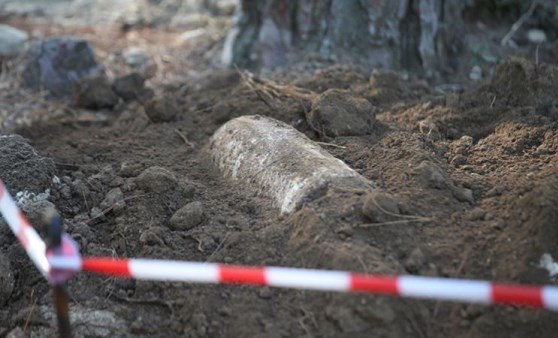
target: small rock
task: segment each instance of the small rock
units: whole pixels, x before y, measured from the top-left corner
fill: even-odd
[[[202,222],[203,218],[203,207],[201,202],[197,201],[188,204],[183,207],[177,211],[175,213],[171,218],[170,221],[171,228],[175,230],[188,230],[193,228]]]
[[[178,187],[182,197],[187,198],[191,198],[194,196],[195,192],[195,186],[189,181],[184,179],[179,181],[179,183]]]
[[[115,93],[113,91],[108,80],[105,76],[95,76],[86,78],[79,83],[76,95],[76,105],[83,108],[96,110],[99,109],[107,108],[111,109],[118,104],[119,100]]]
[[[258,290],[258,296],[263,299],[271,299],[273,293],[270,287],[263,287]]]
[[[129,178],[124,181],[121,187],[121,188],[123,191],[124,192],[129,192],[134,191],[137,187],[136,179],[134,178]]]
[[[90,191],[87,185],[84,181],[80,179],[77,179],[72,182],[72,187],[74,191],[79,195],[77,196],[88,196],[90,193]]]
[[[199,248],[204,252],[210,252],[216,248],[217,246],[216,242],[215,241],[211,236],[205,235],[199,239],[200,245],[199,243]]]
[[[102,210],[98,207],[93,207],[90,212],[90,215],[91,219],[95,219],[100,218],[104,215]]]
[[[453,186],[451,186],[452,194],[458,201],[463,202],[469,202],[467,203],[473,204],[475,200],[474,199],[473,191],[471,189],[465,188],[461,188]]]
[[[38,90],[48,90],[55,97],[63,97],[73,95],[77,84],[87,77],[99,75],[102,73],[102,69],[95,61],[93,49],[87,41],[79,38],[63,37],[55,37],[47,39],[35,41],[27,51],[25,57],[25,67],[22,75],[23,83],[26,87]]]
[[[167,97],[158,97],[160,98],[155,98],[145,103],[144,108],[145,112],[151,121],[155,123],[169,122],[174,120],[177,114],[178,109],[172,101],[172,99]]]
[[[334,137],[341,136],[355,136],[369,134],[372,132],[375,122],[376,109],[368,100],[352,96],[349,91],[336,89],[329,89],[317,97],[312,103],[312,109],[308,115],[308,120],[316,130],[322,131],[328,136]]]
[[[108,165],[101,169],[101,171],[91,176],[87,180],[88,184],[94,189],[92,190],[100,191],[104,191],[106,185],[108,185],[115,179],[116,175],[112,166]]]
[[[103,201],[101,202],[100,207],[104,210],[111,209],[115,214],[119,214],[125,209],[126,205],[122,191],[120,188],[112,188],[106,195]]]
[[[441,189],[448,187],[451,183],[443,170],[439,166],[434,163],[430,161],[423,161],[414,169],[412,174],[416,176],[419,181],[421,185],[432,188]]]
[[[70,200],[72,197],[71,187],[69,185],[63,184],[58,189],[62,197],[67,200]]]
[[[56,211],[55,205],[47,200],[40,200],[36,201],[31,201],[22,206],[22,210],[29,221],[31,225],[38,229],[46,230],[46,226],[45,222],[43,218],[46,212],[50,210]]]
[[[530,29],[527,33],[527,38],[531,43],[535,44],[539,44],[543,43],[547,41],[547,37],[546,33],[542,30],[538,29]]]
[[[139,98],[140,100],[145,101],[151,98],[153,94],[152,90],[145,88],[145,78],[138,73],[134,72],[119,78],[115,79],[112,85],[112,88],[116,94],[126,101],[134,100]]]
[[[145,169],[138,177],[137,182],[138,186],[143,190],[150,192],[151,191],[158,193],[161,193],[173,189],[177,183],[177,179],[174,173],[164,168],[156,166]]]
[[[221,316],[225,317],[229,317],[231,316],[233,312],[230,307],[224,306],[223,306],[218,309],[218,314]]]
[[[395,218],[400,214],[400,210],[398,205],[398,201],[396,200],[389,194],[377,191],[375,191],[366,195],[362,210],[363,215],[365,216],[373,222],[379,223],[393,220]]]
[[[0,306],[3,306],[7,302],[11,295],[13,291],[15,283],[14,275],[12,269],[10,262],[7,256],[0,254],[0,272],[1,270],[0,277]]]
[[[480,81],[482,78],[482,68],[479,66],[474,66],[471,70],[469,74],[469,78],[473,81]]]
[[[128,178],[137,176],[141,173],[143,166],[140,164],[131,164],[127,162],[122,162],[122,163],[118,172],[119,176]]]
[[[13,27],[6,25],[0,24],[0,57],[6,57],[15,56],[19,54],[23,49],[29,37],[27,33]]]
[[[144,50],[140,48],[135,47],[131,47],[123,51],[123,56],[126,64],[132,67],[138,68],[144,65],[150,61],[150,57],[148,53]]]
[[[425,255],[420,248],[415,248],[410,254],[408,258],[406,260],[404,264],[405,269],[410,273],[419,273],[420,269],[426,264],[426,257]]]

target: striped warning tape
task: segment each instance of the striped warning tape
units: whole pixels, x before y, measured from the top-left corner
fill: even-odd
[[[346,292],[362,292],[407,297],[489,304],[533,306],[558,311],[558,287],[546,286],[531,286],[512,284],[499,284],[486,281],[449,279],[429,277],[373,275],[336,271],[275,267],[254,267],[180,261],[137,259],[116,259],[101,257],[81,258],[70,236],[64,234],[63,247],[59,252],[47,256],[45,244],[20,211],[0,179],[0,211],[29,256],[43,275],[56,283],[60,283],[80,271],[140,279],[223,284],[246,284],[250,285]],[[64,245],[73,246],[64,249]]]
[[[390,276],[361,274],[339,271],[316,270],[292,268],[235,266],[210,263],[141,259],[81,258],[52,257],[50,263],[54,268],[95,273],[140,279],[225,284],[246,284],[250,285],[346,292],[360,292],[391,295],[396,296],[488,304],[532,306],[558,311],[558,287],[546,286],[542,287],[511,284],[498,284],[485,281],[412,276]]]
[[[19,209],[1,179],[0,181],[0,210],[4,218],[19,241],[33,262],[42,274],[47,277],[50,270],[50,266],[46,254],[46,244],[30,224]]]

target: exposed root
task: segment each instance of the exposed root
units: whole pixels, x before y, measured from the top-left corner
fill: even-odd
[[[177,133],[181,138],[184,142],[185,144],[191,148],[193,148],[196,146],[191,142],[190,142],[186,136],[179,130],[178,129],[174,129],[175,133]]]

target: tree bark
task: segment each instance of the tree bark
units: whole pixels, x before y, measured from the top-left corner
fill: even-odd
[[[402,68],[427,75],[457,67],[453,61],[462,50],[464,30],[461,13],[468,1],[458,0],[265,0],[259,1],[241,0],[238,6],[234,25],[227,38],[223,53],[224,64],[257,69],[267,69],[276,67],[310,54],[340,62],[358,62],[372,66],[396,69]]]

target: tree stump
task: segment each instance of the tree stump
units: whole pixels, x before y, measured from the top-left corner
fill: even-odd
[[[377,67],[396,69],[402,68],[429,76],[437,72],[457,68],[455,57],[462,51],[464,28],[460,13],[470,1],[454,0],[334,0],[323,1],[303,0],[299,1],[277,0],[247,1],[243,0],[238,5],[234,24],[227,38],[223,52],[222,59],[225,64],[255,69],[271,69],[308,55],[313,55],[338,62],[355,62]]]

